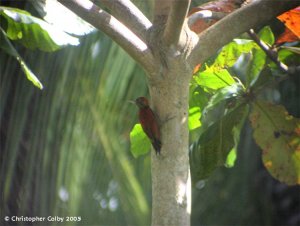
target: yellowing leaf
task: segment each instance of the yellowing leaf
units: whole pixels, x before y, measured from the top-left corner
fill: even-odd
[[[254,132],[254,138],[257,144],[261,147],[263,162],[266,168],[272,176],[285,183],[291,185],[296,184],[300,184],[300,132],[299,134],[300,126],[300,119],[294,117],[288,114],[284,107],[275,105],[261,101],[256,101],[253,105],[252,114],[251,112],[250,119]]]

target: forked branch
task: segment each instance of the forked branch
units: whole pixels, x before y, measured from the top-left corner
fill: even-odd
[[[173,45],[177,45],[179,42],[181,33],[183,29],[184,22],[187,15],[190,3],[190,0],[173,0],[170,11],[167,21],[166,27],[164,33],[164,42],[169,46]]]
[[[62,4],[69,9],[86,21],[109,36],[113,40],[121,46],[134,60],[140,64],[147,70],[151,70],[153,66],[153,57],[151,52],[146,44],[122,23],[114,17],[103,10],[88,0],[57,0]]]

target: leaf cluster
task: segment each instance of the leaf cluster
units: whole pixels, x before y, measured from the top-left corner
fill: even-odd
[[[204,89],[210,96],[205,107],[201,110],[201,116],[200,120],[202,125],[198,131],[198,139],[190,145],[190,160],[193,183],[206,178],[213,172],[216,167],[224,165],[228,167],[233,166],[237,153],[237,147],[239,142],[241,130],[247,118],[249,118],[252,126],[255,140],[262,150],[262,156],[264,164],[271,174],[279,180],[288,184],[295,184],[300,183],[300,158],[299,154],[300,146],[300,137],[298,132],[299,120],[289,115],[283,106],[278,106],[270,102],[263,99],[262,94],[269,87],[275,86],[287,76],[280,73],[274,63],[268,61],[266,54],[257,45],[254,41],[246,39],[237,39],[222,48],[217,56],[208,63],[194,75],[194,79],[197,85]],[[260,31],[259,36],[261,40],[271,46],[274,42],[274,35],[269,27],[265,27]],[[279,52],[280,58],[283,62],[288,60],[287,56],[297,59],[297,55],[286,50],[283,50]],[[210,73],[208,77],[206,73]]]
[[[189,120],[190,140],[190,148],[189,153],[192,179],[194,183],[207,178],[219,166],[233,167],[237,156],[237,148],[239,143],[241,131],[247,118],[250,119],[256,143],[262,148],[262,158],[265,166],[274,177],[288,184],[300,184],[300,136],[299,132],[300,120],[289,115],[283,106],[278,106],[264,99],[263,95],[268,88],[276,86],[279,82],[290,77],[281,73],[275,64],[268,59],[264,51],[252,40],[247,38],[236,39],[221,49],[216,55],[201,65],[200,69],[194,74],[190,86]],[[131,150],[135,157],[145,154],[150,150],[150,144],[139,127],[135,126],[131,134]],[[283,62],[295,62],[297,54],[287,48],[281,48],[278,53],[279,59]],[[268,27],[264,27],[259,33],[259,38],[270,46],[275,42],[272,30]]]
[[[0,37],[1,39],[0,48],[13,57],[19,62],[21,68],[29,81],[31,81],[37,88],[43,89],[43,86],[37,77],[30,69],[12,42],[12,41],[25,47],[33,50],[37,49],[42,51],[51,52],[58,50],[69,45],[77,45],[80,43],[78,37],[67,33],[65,30],[71,31],[68,27],[60,28],[56,25],[48,22],[40,18],[33,16],[27,11],[15,8],[0,6]],[[87,29],[91,31],[88,27],[77,36],[87,34]],[[56,9],[59,9],[59,5],[55,5]],[[80,23],[73,20],[74,24]],[[62,24],[64,18],[60,18]]]

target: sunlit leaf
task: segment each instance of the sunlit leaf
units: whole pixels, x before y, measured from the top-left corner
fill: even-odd
[[[43,85],[42,84],[32,71],[31,71],[22,58],[10,42],[6,36],[5,32],[3,31],[1,27],[0,28],[0,39],[2,40],[0,46],[4,51],[15,58],[19,63],[28,80],[32,82],[35,86],[41,89],[43,89]]]
[[[190,91],[189,98],[190,96],[189,103],[190,108],[196,107],[200,107],[200,109],[203,109],[206,105],[208,101],[210,96],[203,88],[193,81],[192,82],[190,86]]]
[[[49,23],[70,34],[81,36],[88,34],[96,30],[95,28],[88,23],[81,19],[81,18],[65,7],[62,4],[55,0],[46,0],[42,2],[35,2],[35,5],[38,5],[37,9],[41,9],[45,16],[42,18]]]
[[[151,144],[145,133],[144,133],[142,128],[140,124],[136,124],[130,133],[131,151],[131,152],[135,158],[139,157],[139,156],[147,154],[150,150],[151,148]]]
[[[198,86],[193,80],[190,86],[189,113],[189,118],[188,122],[190,134],[190,142],[197,140],[199,135],[198,132],[200,131],[197,129],[201,127],[201,122],[200,120],[202,112],[208,101],[209,96],[211,96],[206,92],[204,91],[202,87]]]
[[[197,75],[199,76],[194,76],[194,78],[198,85],[199,85],[202,87],[210,89],[215,90],[228,86],[234,83],[235,81],[228,71],[224,69],[222,70],[213,72],[212,70],[208,69],[203,72],[201,72]]]
[[[263,163],[272,176],[281,181],[290,185],[295,184],[300,184],[300,119],[292,117],[283,106],[278,106],[261,101],[257,101],[253,104],[253,108],[250,116],[250,120],[254,131],[254,137],[257,144],[261,147]]]
[[[275,40],[274,35],[270,27],[268,26],[267,26],[260,30],[260,31],[258,35],[261,40],[266,43],[270,45],[270,46],[274,44]]]
[[[234,166],[237,156],[237,149],[235,148],[233,148],[229,153],[227,156],[225,163],[225,166],[229,168]]]
[[[201,115],[201,111],[200,107],[193,107],[189,109],[189,118],[188,122],[189,130],[192,130],[200,127],[201,125],[200,119]]]
[[[212,66],[215,70],[220,70],[225,68],[229,68],[233,66],[241,55],[242,53],[246,53],[250,52],[253,48],[258,48],[254,41],[250,40],[242,39],[235,39],[235,40],[224,47],[222,49]]]
[[[80,41],[76,37],[69,35],[44,21],[36,17],[32,16],[28,13],[18,9],[5,7],[0,7],[0,16],[7,21],[7,28],[5,29],[7,36],[9,39],[17,41],[23,45],[28,48],[35,49],[37,48],[44,51],[53,51],[57,50],[66,45],[78,45]]]
[[[199,85],[208,89],[215,90],[228,86],[232,85],[235,81],[233,77],[227,69],[232,67],[243,53],[248,53],[254,49],[258,49],[258,46],[251,40],[239,39],[235,39],[234,41],[223,47],[221,51],[218,55],[215,60],[211,65],[207,66],[205,70],[199,72],[193,77],[197,83]]]
[[[17,57],[17,59],[20,64],[22,69],[26,76],[28,80],[32,82],[35,86],[41,89],[43,89],[43,85],[42,84],[35,75],[28,67],[24,61],[21,57]]]

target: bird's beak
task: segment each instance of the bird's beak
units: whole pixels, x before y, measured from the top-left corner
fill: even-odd
[[[132,104],[136,104],[136,102],[132,100],[127,101]]]

